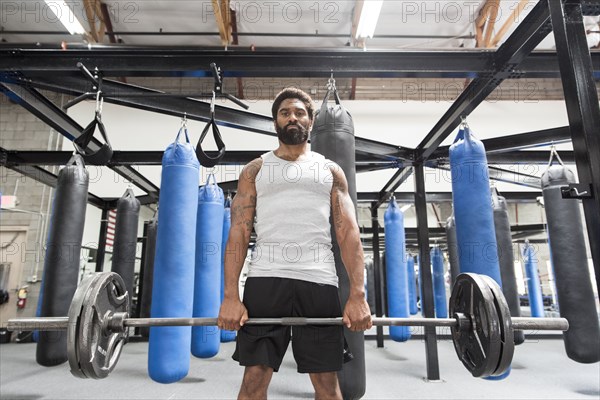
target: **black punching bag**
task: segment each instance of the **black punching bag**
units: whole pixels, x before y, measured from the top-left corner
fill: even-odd
[[[447,220],[445,228],[447,238],[448,254],[451,276],[451,287],[455,284],[456,278],[460,273],[460,268],[458,252],[458,246],[456,232],[456,226],[453,214]]]
[[[340,165],[348,181],[348,190],[355,208],[357,203],[356,186],[355,150],[354,127],[352,117],[346,109],[340,105],[340,100],[336,88],[332,85],[329,89],[320,109],[316,110],[311,138],[311,149]],[[344,333],[350,350],[355,357],[352,361],[344,364],[343,369],[338,373],[343,399],[360,399],[366,392],[366,382],[364,348],[364,332],[353,332],[344,327]],[[340,298],[343,306],[348,299],[350,286],[348,276],[340,255],[340,250],[335,236],[335,232],[332,224],[332,241],[336,267],[339,280],[339,288]],[[335,100],[335,105],[328,105],[328,97],[333,93]]]
[[[496,189],[492,188],[492,201],[494,216],[494,221],[498,255],[502,282],[502,290],[507,302],[512,317],[521,317],[520,304],[514,264],[514,257],[507,204],[505,198],[499,195]],[[515,330],[514,335],[514,341],[517,345],[524,342],[524,334],[522,330]]]
[[[375,314],[375,290],[374,277],[375,273],[373,259],[369,258],[365,260],[366,278],[366,283],[365,288],[366,286],[367,301],[372,314]]]
[[[59,173],[50,219],[44,264],[42,287],[43,297],[39,317],[63,317],[67,315],[74,294],[77,288],[80,264],[81,245],[84,227],[88,193],[89,176],[81,156],[76,153]],[[39,331],[39,338],[36,350],[36,360],[38,364],[45,366],[54,366],[67,361],[67,344],[66,331]]]
[[[573,172],[563,165],[552,165],[542,174],[542,185],[545,211],[547,222],[552,264],[554,271],[560,315],[569,321],[569,330],[563,333],[566,351],[569,358],[580,363],[592,363],[600,361],[600,330],[593,291],[588,267],[579,200],[562,198],[560,187],[576,182]]]
[[[131,299],[135,297],[133,290],[135,263],[138,229],[138,223],[140,208],[140,202],[136,198],[132,189],[127,189],[123,195],[117,202],[117,209],[115,231],[115,236],[113,250],[112,266],[111,271],[117,273],[123,278],[127,290]]]
[[[146,232],[146,243],[143,270],[143,288],[140,301],[140,318],[151,318],[151,305],[154,267],[154,263],[156,246],[157,224],[157,219],[156,217],[147,223]],[[140,332],[141,336],[148,338],[149,336],[149,327],[141,327]]]

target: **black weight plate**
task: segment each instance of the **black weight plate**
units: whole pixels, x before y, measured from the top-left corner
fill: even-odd
[[[87,378],[80,365],[80,358],[79,351],[80,345],[79,341],[80,337],[79,333],[79,329],[81,322],[81,314],[84,307],[84,303],[92,283],[99,278],[99,274],[95,274],[85,278],[78,286],[71,303],[68,314],[67,343],[67,352],[68,360],[71,372],[75,377],[82,378]]]
[[[470,328],[462,330],[457,327],[452,327],[451,331],[456,352],[463,365],[469,370],[474,377],[487,377],[495,372],[500,361],[501,345],[501,330],[497,312],[494,304],[495,298],[487,283],[477,274],[467,273],[458,276],[453,287],[450,303],[450,316],[460,312],[465,315],[470,322]]]
[[[499,363],[496,369],[492,374],[492,376],[499,376],[505,373],[509,368],[513,358],[515,348],[514,335],[510,310],[501,288],[495,280],[488,276],[480,276],[488,285],[494,296],[494,303],[499,319],[501,331],[501,336],[500,340],[502,349],[501,350]]]
[[[126,329],[122,332],[112,332],[107,329],[107,318],[118,312],[129,313],[129,299],[123,279],[117,273],[100,273],[98,278],[93,280],[88,289],[80,317],[78,347],[80,368],[88,378],[99,379],[105,378],[115,367],[128,334]]]

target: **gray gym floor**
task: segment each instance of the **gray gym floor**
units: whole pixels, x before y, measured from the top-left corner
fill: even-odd
[[[518,347],[513,362],[511,375],[503,381],[488,381],[471,377],[458,360],[451,341],[442,338],[438,344],[442,382],[427,382],[423,379],[425,374],[425,351],[423,341],[416,339],[403,344],[386,340],[384,348],[377,348],[374,340],[366,340],[367,386],[366,399],[600,399],[600,364],[583,365],[566,358],[562,339],[529,339]],[[35,344],[0,344],[0,399],[232,399],[236,397],[243,370],[230,357],[234,348],[234,343],[223,344],[218,356],[209,360],[192,359],[188,376],[180,382],[167,385],[155,383],[146,376],[147,343],[128,343],[115,370],[107,379],[99,381],[78,379],[71,376],[67,364],[50,368],[38,366],[35,361]],[[269,392],[269,399],[313,398],[310,382],[306,375],[297,374],[290,346],[280,372],[274,375]]]

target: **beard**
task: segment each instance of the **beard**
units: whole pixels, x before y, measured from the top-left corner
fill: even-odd
[[[297,145],[305,143],[308,139],[309,133],[308,129],[300,124],[292,124],[282,127],[276,124],[276,130],[278,139],[283,143],[287,145]]]

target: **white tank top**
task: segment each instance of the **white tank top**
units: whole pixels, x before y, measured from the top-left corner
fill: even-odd
[[[247,277],[274,277],[295,279],[337,286],[338,280],[332,251],[330,214],[333,177],[330,168],[334,163],[316,152],[309,152],[306,159],[299,161],[287,161],[277,157],[272,151],[261,155],[263,163],[255,181],[257,196],[255,229],[257,236],[257,241],[251,255]]]

